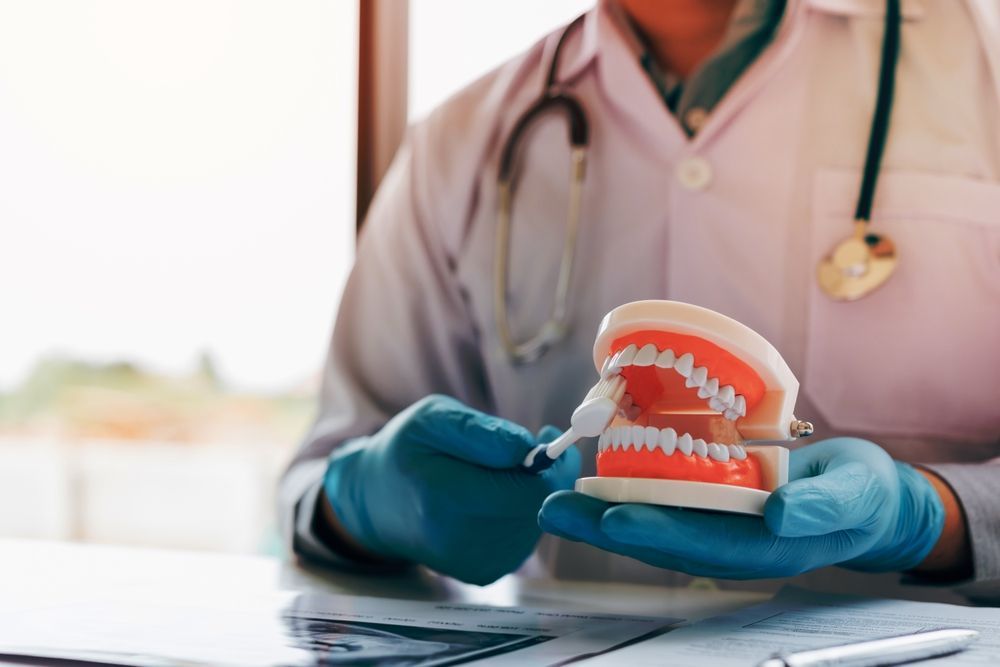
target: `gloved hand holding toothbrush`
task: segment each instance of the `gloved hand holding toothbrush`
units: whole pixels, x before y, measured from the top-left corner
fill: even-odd
[[[324,481],[324,493],[337,525],[333,528],[374,558],[419,564],[469,583],[486,584],[517,569],[532,552],[541,534],[536,517],[545,498],[554,492],[571,488],[580,471],[580,454],[574,447],[560,455],[543,473],[525,471],[521,464],[534,448],[559,436],[559,430],[547,426],[536,436],[523,427],[503,419],[478,412],[449,397],[433,395],[420,400],[396,416],[374,435],[349,441],[332,453]]]

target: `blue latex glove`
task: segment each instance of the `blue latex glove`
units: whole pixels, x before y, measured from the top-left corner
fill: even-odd
[[[885,451],[869,441],[851,438],[835,438],[791,451],[789,467],[790,482],[776,490],[765,503],[764,518],[640,504],[613,505],[575,492],[560,492],[548,498],[538,517],[543,530],[568,539],[585,542],[660,567],[700,576],[740,579],[783,577],[834,564],[865,571],[900,571],[916,567],[932,549],[943,530],[944,510],[940,498],[929,482],[911,466],[893,461]]]
[[[541,476],[525,472],[519,464],[535,445],[560,435],[558,430],[548,426],[536,437],[525,428],[505,420],[478,412],[451,398],[437,395],[424,398],[393,418],[377,434],[348,442],[332,454],[324,481],[324,490],[342,527],[365,549],[384,558],[423,564],[439,572],[470,583],[485,584],[515,570],[531,554],[541,534],[536,517],[544,499],[554,491],[571,488],[580,471],[580,453],[573,447]]]

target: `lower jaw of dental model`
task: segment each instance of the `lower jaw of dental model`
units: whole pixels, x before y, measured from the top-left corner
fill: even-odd
[[[577,490],[613,502],[644,502],[756,514],[761,514],[765,497],[787,479],[787,449],[774,445],[747,445],[740,428],[746,422],[756,423],[747,429],[756,433],[765,431],[763,415],[773,415],[772,423],[793,419],[790,412],[799,385],[771,345],[743,325],[711,311],[676,302],[640,302],[613,310],[602,326],[594,361],[604,356],[600,371],[603,380],[620,375],[626,388],[617,414],[598,437],[597,477],[578,480]],[[642,312],[664,313],[662,329],[650,327],[646,316],[643,327],[629,326],[623,330],[606,332],[607,323],[617,310],[640,306]],[[674,324],[673,317],[683,325],[686,316],[713,325],[718,317],[723,333],[713,337],[711,327],[701,336]],[[743,359],[718,343],[746,338],[756,345],[742,346]],[[784,421],[784,436],[766,438],[787,440],[789,421]],[[768,364],[778,369],[773,374]]]
[[[758,489],[765,489],[759,463],[742,445],[707,442],[701,438],[694,439],[688,432],[678,436],[673,427],[658,429],[653,426],[631,426],[627,425],[611,426],[601,440],[602,444],[597,459],[597,471],[599,476],[683,480],[726,484]]]

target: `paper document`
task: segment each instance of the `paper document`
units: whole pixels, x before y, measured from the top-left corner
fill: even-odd
[[[972,629],[980,632],[980,638],[969,650],[934,660],[934,667],[949,665],[1000,665],[1000,608],[978,608],[944,604],[866,598],[815,593],[787,586],[770,601],[683,627],[607,656],[585,661],[586,665],[670,665],[700,667],[746,667],[755,665],[778,650],[789,652],[947,627]]]
[[[656,632],[681,619],[581,613],[555,610],[495,607],[317,594],[253,600],[226,600],[214,606],[180,604],[176,601],[109,601],[41,608],[0,615],[0,654],[94,661],[105,664],[147,666],[200,665],[254,667],[324,665],[358,665],[399,667],[465,664],[516,665],[556,665],[608,651],[623,644]]]

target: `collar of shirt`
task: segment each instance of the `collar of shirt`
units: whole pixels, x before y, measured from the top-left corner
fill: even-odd
[[[617,0],[598,0],[596,6],[588,12],[582,28],[583,38],[581,47],[568,57],[564,66],[560,68],[560,72],[566,79],[571,79],[578,75],[597,55],[600,47],[598,20],[597,16],[602,9],[612,11],[611,7]],[[786,0],[787,5],[802,4],[808,9],[836,16],[878,18],[884,16],[885,8],[885,0]],[[920,20],[924,15],[924,5],[927,0],[900,0],[903,21]]]
[[[641,94],[641,88],[646,87],[651,101],[660,100],[658,105],[666,114],[674,111],[665,105],[657,83],[644,70],[641,62],[642,44],[640,39],[638,46],[629,43],[636,35],[626,21],[616,20],[614,16],[616,0],[598,0],[597,4],[587,15],[580,30],[580,37],[569,49],[560,67],[558,81],[569,86],[599,58],[608,60],[615,73],[614,80],[604,82],[612,96]],[[778,25],[756,54],[763,60],[765,46],[772,41],[777,41],[780,32],[789,32],[794,28],[791,24],[803,21],[807,13],[816,12],[844,18],[881,18],[885,13],[886,0],[784,0],[784,18],[777,17]],[[925,0],[901,0],[903,21],[919,20],[923,16]],[[677,110],[690,111],[684,104],[695,104],[686,100],[698,100],[698,86],[691,77],[684,87],[691,90],[686,99],[678,99]],[[725,87],[720,87],[714,101],[702,115],[701,122],[738,77],[733,77]],[[627,59],[640,65],[632,71],[622,71]],[[631,98],[623,110],[635,107],[636,101]],[[691,136],[692,132],[679,127],[678,134]],[[756,58],[751,58],[744,66],[748,65]],[[675,140],[663,139],[669,143]]]
[[[711,110],[740,75],[756,58],[771,40],[784,12],[786,0],[738,0],[731,16],[723,39],[710,56],[685,81],[661,68],[648,45],[634,25],[614,0],[608,0],[608,9],[643,69],[649,77],[666,105],[674,113],[689,136],[693,136],[701,127]]]

